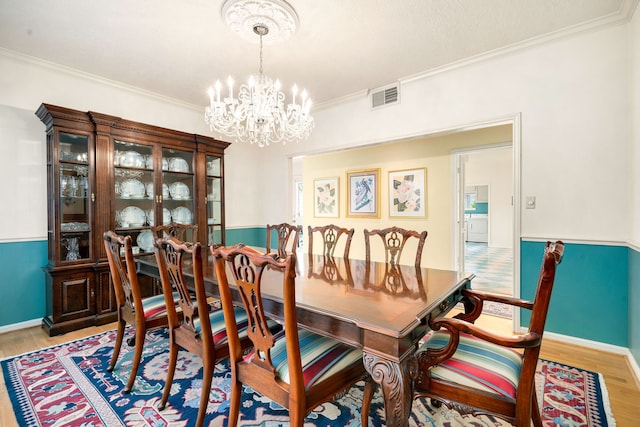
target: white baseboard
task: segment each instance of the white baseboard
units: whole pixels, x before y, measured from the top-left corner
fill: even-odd
[[[3,326],[0,326],[0,334],[3,333],[14,331],[41,325],[42,323],[42,318],[34,319],[17,323],[15,323]]]

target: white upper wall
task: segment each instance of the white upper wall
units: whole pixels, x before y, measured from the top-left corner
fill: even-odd
[[[536,196],[536,210],[521,209],[521,237],[611,241],[626,241],[629,236],[629,197],[631,177],[628,86],[629,50],[626,26],[620,25],[569,37],[404,83],[401,88],[401,104],[371,111],[366,98],[356,99],[314,113],[316,127],[309,141],[285,147],[282,152],[291,153],[313,152],[398,139],[405,136],[425,134],[462,127],[480,122],[522,114],[521,194]],[[277,173],[287,163],[281,161],[265,164],[265,174]]]
[[[630,104],[630,53],[638,63],[638,12],[632,25],[618,25],[577,35],[404,82],[401,87],[401,104],[371,111],[366,95],[314,112],[316,127],[309,141],[261,150],[235,143],[228,149],[226,159],[227,223],[228,227],[262,225],[291,217],[291,186],[290,155],[314,153],[435,133],[499,118],[511,118],[521,112],[522,163],[521,190],[523,195],[536,195],[536,210],[521,210],[523,237],[627,241],[632,226],[636,242],[639,235],[638,215],[640,202],[635,195],[630,203],[631,181],[638,181],[638,149],[632,164]],[[45,102],[85,111],[90,110],[193,133],[208,134],[201,110],[62,68],[20,58],[0,50],[0,105],[34,112],[41,102]],[[20,224],[31,238],[45,238],[46,212],[22,220]],[[635,118],[638,123],[638,65],[633,68]],[[0,135],[0,146],[15,144],[14,136]],[[33,183],[32,188],[41,188],[42,194],[31,194],[37,198],[47,198],[43,187]],[[43,167],[40,176],[31,177],[41,183],[46,180]],[[5,180],[14,180],[3,169],[0,175]],[[634,142],[636,149],[639,145],[636,124]],[[36,120],[32,126],[45,127]]]
[[[210,135],[209,129],[204,122],[204,103],[201,110],[158,96],[41,61],[22,57],[0,49],[0,131],[0,153],[19,151],[23,162],[27,153],[33,153],[28,161],[37,163],[28,168],[20,167],[13,156],[5,155],[0,156],[0,177],[6,182],[18,182],[12,186],[3,186],[0,192],[3,200],[16,200],[15,206],[20,208],[20,215],[9,209],[0,210],[0,235],[0,241],[29,240],[46,239],[46,198],[45,127],[34,114],[42,102],[83,111],[95,111],[149,124],[196,134]],[[250,201],[258,200],[257,205],[261,204],[261,193],[255,183],[261,182],[259,171],[260,157],[255,155],[254,147],[248,147],[242,144],[232,144],[226,151],[225,163],[226,183],[226,221],[229,228],[234,227],[261,224]],[[21,218],[19,227],[15,227],[15,217]]]

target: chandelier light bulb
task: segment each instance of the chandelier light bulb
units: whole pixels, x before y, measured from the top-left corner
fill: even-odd
[[[233,87],[234,81],[230,74],[227,80],[227,82],[229,89],[229,98],[232,99],[233,99]]]

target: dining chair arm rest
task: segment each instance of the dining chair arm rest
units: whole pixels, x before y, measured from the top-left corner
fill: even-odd
[[[519,307],[531,310],[533,307],[533,302],[514,297],[477,290],[469,289],[463,289],[463,296],[475,296],[481,300],[485,301],[489,301],[496,302]]]
[[[438,317],[433,319],[429,322],[429,326],[434,330],[438,330],[444,327],[449,332],[453,335],[458,335],[461,333],[466,333],[473,336],[492,343],[498,345],[511,348],[529,348],[539,346],[542,338],[539,334],[530,332],[522,334],[510,335],[497,334],[472,323],[459,319],[442,317]]]
[[[462,292],[462,302],[465,308],[465,312],[457,314],[454,318],[469,322],[473,324],[482,313],[484,300],[485,301],[495,302],[527,309],[532,310],[533,306],[533,302],[513,297],[476,290],[468,289],[464,289]]]

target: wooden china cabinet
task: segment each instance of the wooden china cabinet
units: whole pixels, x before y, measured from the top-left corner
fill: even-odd
[[[131,236],[134,242],[134,252],[139,256],[153,252],[152,226],[172,222],[198,225],[197,234],[185,236],[187,240],[224,244],[224,152],[229,143],[198,135],[190,134],[135,122],[96,112],[83,112],[42,103],[36,114],[46,126],[47,150],[48,236],[48,263],[45,267],[47,312],[42,327],[52,336],[88,326],[111,322],[116,319],[115,302],[102,236],[107,229]],[[141,276],[142,291],[148,295],[162,292],[158,282]]]

